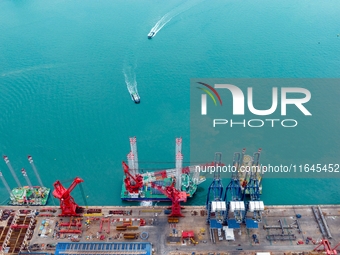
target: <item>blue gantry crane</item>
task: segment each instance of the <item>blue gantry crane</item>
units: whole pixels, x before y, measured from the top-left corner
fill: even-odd
[[[233,160],[233,167],[236,171],[231,177],[230,181],[226,188],[224,196],[224,200],[227,205],[227,211],[230,212],[232,216],[226,213],[225,221],[228,225],[229,228],[240,228],[240,225],[243,221],[245,213],[245,207],[243,199],[244,199],[244,192],[241,185],[239,175],[239,170],[240,166],[243,161],[243,158],[246,150],[245,147],[242,151],[242,154],[238,152],[234,153]]]
[[[237,229],[240,228],[240,224],[245,223],[247,228],[258,228],[258,223],[261,222],[262,212],[264,209],[264,203],[260,200],[261,190],[261,186],[262,176],[260,164],[260,159],[261,149],[254,153],[253,156],[245,155],[246,149],[244,148],[241,153],[238,152],[234,153],[233,160],[233,167],[236,171],[231,177],[230,181],[225,190],[224,199],[227,205],[227,211],[224,222],[227,223],[229,228]],[[247,217],[248,212],[252,213],[252,217]]]
[[[223,224],[227,214],[226,205],[225,201],[222,200],[223,192],[223,187],[222,180],[220,174],[222,168],[222,164],[221,160],[222,154],[219,152],[215,153],[214,168],[213,167],[214,173],[214,178],[208,189],[206,204],[207,212],[207,222],[210,226],[210,229],[209,229],[211,241],[214,243],[216,242],[215,235],[217,230],[219,240],[223,240],[222,233],[222,224]]]
[[[222,166],[221,160],[222,154],[223,153],[217,152],[215,153],[214,168],[214,179],[210,185],[208,189],[208,191],[206,203],[207,210],[211,201],[217,201],[221,200],[223,192],[223,186],[219,171],[215,171],[219,168],[218,167]]]
[[[247,228],[258,228],[258,223],[262,221],[262,213],[264,210],[264,204],[260,197],[261,193],[262,169],[261,170],[260,160],[261,148],[251,156],[249,155],[245,155],[246,149],[244,148],[241,153],[239,152],[234,153],[233,160],[233,170],[234,172],[224,192],[219,169],[222,169],[221,157],[221,153],[215,153],[214,178],[208,189],[206,204],[208,214],[207,219],[207,223],[210,224],[210,229],[217,229],[222,228],[222,224],[227,224],[230,229],[240,229],[240,224],[245,223]]]
[[[252,165],[249,174],[249,179],[243,193],[243,198],[244,200],[246,195],[249,195],[249,199],[246,204],[245,215],[250,212],[254,215],[250,218],[246,218],[244,219],[247,228],[258,228],[258,223],[262,221],[262,213],[264,210],[264,204],[260,197],[261,195],[262,169],[260,163],[260,155],[262,150],[261,147],[258,151],[253,154],[252,161]]]
[[[211,216],[214,215],[216,222],[220,224],[223,223],[224,218],[226,213],[226,208],[225,203],[222,199],[223,193],[223,187],[222,180],[220,174],[220,170],[222,166],[222,162],[221,161],[222,155],[219,151],[215,153],[214,168],[214,178],[208,189],[208,192],[206,202],[206,206],[208,214],[207,219],[207,223],[211,223]]]

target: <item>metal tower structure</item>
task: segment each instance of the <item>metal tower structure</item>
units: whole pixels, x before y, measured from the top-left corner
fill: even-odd
[[[34,172],[36,176],[36,177],[38,180],[40,187],[44,187],[42,181],[38,172],[33,161],[33,160],[32,156],[28,155],[28,160],[31,165]]]
[[[23,168],[22,167],[21,172],[25,179],[29,187],[32,191],[34,194],[33,190],[33,186],[27,174],[25,169]]]
[[[179,151],[176,156],[176,184],[175,186],[177,190],[181,190],[182,186],[182,168],[183,156]]]
[[[5,156],[7,155],[3,156],[4,160],[8,167],[11,172],[12,175],[16,182],[18,187],[22,187],[22,186],[17,176],[16,175],[14,170],[7,156]]]
[[[234,153],[233,160],[233,167],[237,172],[231,176],[229,184],[227,185],[224,197],[224,201],[226,201],[227,205],[227,211],[233,213],[234,217],[228,217],[227,213],[225,221],[229,222],[228,223],[229,228],[240,228],[240,223],[242,223],[244,218],[245,211],[245,207],[243,199],[243,192],[242,187],[240,182],[239,171],[241,165],[243,161],[244,155],[246,150],[245,147],[242,151],[242,154],[238,152]]]
[[[232,176],[229,184],[228,184],[224,198],[227,199],[227,194],[229,191],[229,193],[231,197],[230,201],[238,201],[242,200],[242,196],[243,194],[241,186],[239,179],[239,174],[238,172],[246,150],[245,147],[242,151],[242,154],[238,152],[234,153],[233,160],[233,168],[237,170]]]
[[[225,216],[225,202],[221,203],[216,203],[222,201],[223,188],[222,181],[220,177],[220,173],[219,169],[222,165],[221,159],[222,155],[219,151],[215,153],[214,168],[214,178],[208,189],[207,199],[206,202],[206,206],[208,213],[207,219],[207,223],[210,223],[211,215],[212,211],[215,214],[216,218],[219,223],[222,223]]]
[[[181,152],[182,146],[182,138],[176,138],[176,150],[175,154],[176,158],[176,182],[175,187],[177,190],[181,190],[182,186],[182,174],[183,160],[183,156]]]
[[[262,221],[262,213],[264,210],[264,204],[262,200],[261,202],[260,195],[261,195],[260,188],[260,183],[262,179],[261,176],[260,159],[260,155],[262,150],[261,147],[258,151],[253,154],[252,163],[249,180],[244,190],[243,195],[245,199],[245,194],[248,193],[250,197],[250,201],[246,204],[246,208],[245,215],[248,211],[253,213],[253,217],[248,219],[244,219],[246,224],[247,228],[258,228],[258,223]]]
[[[240,182],[239,170],[243,160],[246,149],[244,147],[241,153],[235,151],[233,158],[233,167],[237,172],[232,175],[229,183],[224,194],[224,200],[227,204],[227,211],[233,213],[234,217],[229,217],[228,212],[226,215],[226,219],[225,219],[228,223],[228,228],[240,228],[240,223],[242,223],[244,218],[245,208],[243,198],[243,193],[242,186]]]
[[[182,150],[182,138],[176,138],[176,143],[175,156],[179,151],[181,154]]]
[[[253,173],[250,177],[250,181],[247,185],[245,190],[248,190],[250,196],[250,200],[247,204],[246,208],[246,212],[250,211],[251,212],[253,213],[253,219],[257,222],[261,222],[262,220],[262,211],[264,210],[264,206],[262,201],[260,201],[260,197],[259,182],[256,178],[254,174]]]
[[[35,192],[32,184],[27,174],[25,169],[23,168],[22,167],[21,172],[25,179],[29,187],[29,188],[31,191],[34,198],[34,203],[37,203],[36,194],[36,192]],[[28,198],[30,197],[25,197]]]
[[[250,201],[259,201],[260,199],[260,181],[263,180],[259,177],[261,177],[260,160],[260,154],[262,150],[261,147],[258,151],[253,154],[252,162],[252,166],[249,172],[250,178],[249,176],[249,181],[248,181],[243,194],[244,198],[246,194],[247,191],[250,197]]]
[[[134,177],[135,175],[135,158],[133,153],[131,151],[127,156],[128,166],[130,170],[130,172]]]
[[[206,207],[208,210],[209,203],[212,201],[220,201],[222,197],[223,191],[223,187],[222,182],[220,177],[220,173],[221,172],[217,171],[217,167],[222,165],[221,160],[222,155],[220,152],[216,152],[215,154],[214,167],[215,168],[214,175],[214,179],[212,183],[210,185],[208,189],[208,192],[206,202]]]
[[[134,157],[133,157],[132,161],[133,159],[133,168],[129,168],[134,170],[133,171],[134,175],[139,174],[138,158],[137,145],[136,137],[131,137],[130,140],[131,153],[132,153]]]
[[[259,186],[261,185],[262,179],[263,178],[261,178],[263,174],[260,163],[260,157],[262,150],[262,148],[259,148],[258,151],[253,154],[253,169],[256,169],[256,173],[255,171],[256,176],[255,176],[259,181]]]

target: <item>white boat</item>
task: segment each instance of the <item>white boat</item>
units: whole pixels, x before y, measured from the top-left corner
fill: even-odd
[[[148,39],[151,39],[155,34],[155,32],[150,32],[148,35]]]
[[[140,102],[140,98],[138,94],[139,93],[134,92],[132,94],[131,92],[131,97],[133,101],[137,104],[141,103]]]

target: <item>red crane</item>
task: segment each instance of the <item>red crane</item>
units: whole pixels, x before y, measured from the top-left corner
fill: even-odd
[[[134,193],[138,194],[140,189],[143,187],[143,176],[139,174],[138,174],[134,176],[129,172],[129,168],[127,164],[123,161],[122,164],[126,177],[124,180],[125,185],[126,189],[129,193]]]
[[[326,253],[324,254],[331,255],[336,255],[337,253],[337,248],[340,244],[340,243],[338,244],[332,249],[328,240],[326,239],[322,239],[319,245],[315,248],[314,249],[313,251],[323,251],[318,248],[322,246],[324,247],[324,250],[322,250]]]
[[[60,201],[60,207],[62,210],[62,214],[59,216],[81,216],[76,212],[78,208],[81,208],[75,202],[73,198],[70,194],[75,187],[80,183],[84,181],[80,177],[76,177],[68,189],[67,189],[61,184],[59,180],[54,183],[54,188],[56,189],[52,192],[54,197],[59,199]]]
[[[187,196],[186,192],[183,192],[178,190],[174,187],[175,183],[173,181],[171,185],[166,187],[158,185],[154,183],[151,183],[151,187],[157,189],[170,199],[171,199],[172,203],[171,210],[172,210],[170,215],[168,216],[171,217],[183,217],[185,216],[181,214],[181,209],[183,209],[180,204],[180,202],[186,202],[187,200]]]

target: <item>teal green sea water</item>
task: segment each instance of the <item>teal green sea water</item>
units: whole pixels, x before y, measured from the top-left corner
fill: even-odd
[[[137,136],[140,162],[174,162],[165,164],[140,163],[141,167],[160,169],[174,166],[175,138],[182,136],[184,161],[190,162],[190,78],[339,78],[340,35],[340,2],[336,0],[320,1],[316,0],[286,1],[254,0],[178,1],[123,0],[76,1],[50,0],[14,1],[0,0],[0,154],[8,156],[19,176],[21,167],[26,168],[33,183],[36,179],[27,160],[27,155],[31,155],[45,185],[51,187],[55,180],[66,180],[79,176],[83,178],[85,191],[89,205],[121,205],[120,194],[123,172],[121,164],[129,151],[129,136]],[[319,103],[313,106],[313,115],[323,116],[321,129],[311,126],[275,137],[275,141],[265,136],[256,144],[244,140],[244,146],[251,148],[263,147],[262,163],[270,163],[277,153],[293,161],[299,161],[300,153],[291,153],[291,149],[301,150],[320,146],[328,148],[321,157],[329,159],[330,163],[339,163],[339,90],[329,90],[321,85],[312,89]],[[339,176],[334,174],[334,178],[264,179],[262,198],[266,204],[324,204],[339,203]],[[131,81],[136,81],[141,99],[140,106],[132,103],[123,74]],[[198,191],[189,204],[204,204],[209,179]],[[0,169],[11,187],[16,184],[3,160]],[[147,35],[159,20],[164,25],[152,40],[147,40]],[[0,187],[0,203],[9,196],[1,182]],[[303,140],[303,146],[298,147],[299,137],[307,132],[311,139]],[[79,203],[83,204],[79,189],[75,189],[72,194]],[[222,157],[226,163],[231,163],[232,153],[225,152]],[[25,180],[20,174],[19,178],[23,184]],[[320,156],[311,154],[310,159]],[[51,199],[50,204],[57,203]]]

